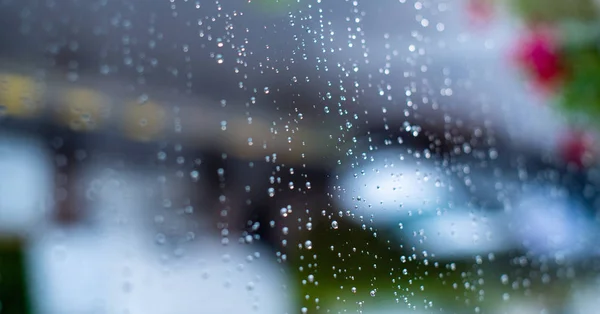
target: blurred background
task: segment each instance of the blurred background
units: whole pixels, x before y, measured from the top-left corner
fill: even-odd
[[[597,3],[591,0],[549,4],[534,0],[331,0],[0,0],[0,285],[0,313],[62,314],[315,313],[596,313],[600,302],[600,224],[600,170],[596,162],[596,137],[600,95],[596,91],[600,67],[596,26]]]

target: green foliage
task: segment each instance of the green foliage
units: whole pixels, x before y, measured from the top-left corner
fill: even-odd
[[[598,18],[598,11],[593,0],[507,0],[511,9],[528,23],[553,23],[570,20],[589,21]]]
[[[376,308],[395,307],[399,309],[412,307],[429,312],[439,312],[441,308],[448,312],[471,310],[476,306],[496,306],[496,301],[500,300],[507,287],[500,284],[499,278],[504,274],[511,274],[510,257],[497,254],[494,261],[490,261],[486,256],[482,257],[482,264],[474,264],[474,257],[463,256],[445,260],[438,260],[417,247],[408,246],[401,235],[391,230],[380,230],[362,227],[347,220],[341,220],[339,229],[330,228],[330,222],[324,220],[317,224],[315,229],[309,233],[311,239],[316,239],[311,250],[299,249],[288,252],[290,256],[290,266],[295,270],[296,282],[302,283],[300,287],[301,304],[309,309],[309,313],[338,313],[337,309],[363,310],[368,313]],[[310,275],[314,276],[314,283],[307,279]],[[485,290],[485,299],[480,294],[480,290]],[[413,237],[409,232],[404,236]],[[299,242],[303,243],[308,237]]]
[[[26,278],[25,273],[25,260],[22,249],[22,243],[18,241],[6,240],[0,240],[0,313],[13,314],[26,314],[31,312],[28,295]]]
[[[568,67],[567,77],[559,95],[559,107],[568,113],[572,119],[600,126],[600,52],[595,45],[568,47],[564,50],[564,57],[565,63]]]

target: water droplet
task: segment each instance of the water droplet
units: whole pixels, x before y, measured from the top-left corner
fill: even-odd
[[[311,250],[313,246],[312,241],[310,240],[305,241],[305,245],[304,243],[306,249]]]
[[[501,280],[502,284],[506,284],[504,285],[508,284],[509,279],[508,275],[504,274],[501,276]]]

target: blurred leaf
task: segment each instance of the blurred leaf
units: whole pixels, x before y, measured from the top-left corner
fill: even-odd
[[[560,21],[575,20],[592,20],[597,18],[597,10],[596,6],[592,0],[554,0],[550,1],[546,0],[509,0],[509,4],[512,10],[526,21],[530,23],[552,23]]]
[[[8,240],[2,240],[0,243],[0,313],[5,314],[24,314],[31,313],[29,303],[25,272],[25,263],[22,248],[22,243],[18,241]]]
[[[559,106],[570,115],[572,119],[597,125],[600,118],[600,54],[595,47],[587,47],[578,49],[566,49],[564,54],[565,56],[565,62],[569,67],[569,78],[567,79],[559,97]]]

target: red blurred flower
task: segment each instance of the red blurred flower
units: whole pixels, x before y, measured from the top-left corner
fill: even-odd
[[[528,71],[533,77],[535,83],[544,88],[554,89],[563,77],[565,72],[561,62],[561,58],[559,53],[557,37],[552,31],[545,29],[539,29],[529,33],[519,41],[516,52],[516,61]]]
[[[564,161],[575,165],[581,168],[585,167],[589,163],[593,153],[593,144],[594,140],[590,134],[579,130],[574,130],[569,132],[560,140],[559,145],[560,153]]]
[[[476,26],[479,26],[483,24],[487,24],[491,19],[493,15],[494,11],[493,4],[491,0],[468,0],[467,5],[467,11],[470,22]]]

